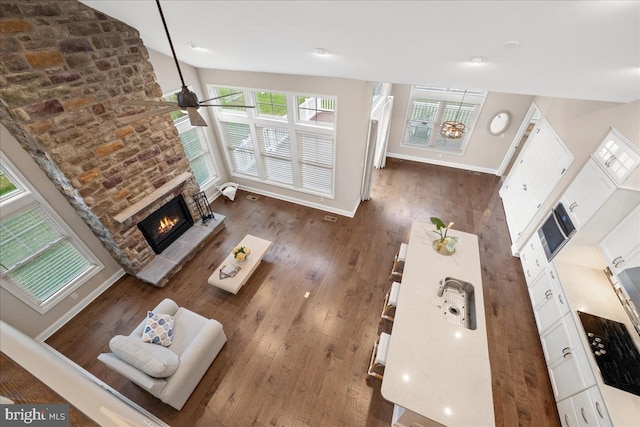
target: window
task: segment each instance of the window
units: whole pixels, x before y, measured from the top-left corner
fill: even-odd
[[[307,189],[329,194],[333,193],[332,183],[333,145],[333,139],[326,136],[309,133],[298,133],[299,142],[302,186]]]
[[[61,299],[85,282],[103,267],[75,235],[35,192],[29,189],[24,179],[18,178],[18,173],[2,155],[0,169],[0,205],[2,212],[0,219],[0,275],[2,286],[41,313],[45,313]]]
[[[335,101],[331,98],[324,98],[305,96],[298,96],[298,119],[302,122],[312,123],[321,125],[324,124],[333,125],[335,118]]]
[[[456,89],[414,86],[412,89],[411,98],[409,102],[408,115],[403,138],[403,145],[428,149],[442,152],[463,154],[467,143],[474,126],[486,92],[481,91]],[[451,120],[456,120],[464,124],[467,128],[463,137],[458,139],[444,138],[440,133],[443,122]]]
[[[256,110],[259,116],[280,119],[286,119],[287,113],[286,97],[284,94],[267,92],[260,91],[262,92],[255,92],[256,106]]]
[[[213,157],[211,153],[208,139],[204,127],[192,126],[186,114],[179,110],[170,113],[180,137],[182,145],[196,181],[200,186],[202,190],[216,178],[218,177]],[[168,101],[177,101],[177,95],[174,94],[163,97]]]
[[[257,90],[209,86],[210,96],[214,97],[227,93],[242,92],[242,99],[255,99],[256,109],[247,109],[241,114],[226,107],[216,108],[215,114],[226,155],[226,160],[232,175],[263,181],[271,184],[326,197],[333,197],[334,185],[334,144],[335,132],[334,127],[336,104],[335,98],[309,95],[278,93]]]

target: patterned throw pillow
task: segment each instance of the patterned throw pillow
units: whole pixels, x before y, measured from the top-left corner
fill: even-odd
[[[166,314],[158,314],[151,311],[148,311],[146,323],[141,340],[145,342],[149,342],[155,344],[159,344],[163,346],[168,346],[172,343],[173,333],[174,317]]]

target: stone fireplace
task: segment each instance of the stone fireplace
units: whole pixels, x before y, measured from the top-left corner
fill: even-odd
[[[200,190],[192,175],[177,132],[169,115],[165,114],[123,125],[115,121],[117,117],[144,111],[143,107],[123,107],[123,100],[157,98],[163,96],[145,47],[136,30],[75,0],[3,0],[0,4],[0,121],[34,159],[127,273],[136,275],[157,256],[136,225],[175,197],[181,196],[188,211],[195,222],[200,219],[193,198]]]

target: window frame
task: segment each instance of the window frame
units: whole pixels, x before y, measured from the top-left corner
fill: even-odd
[[[242,114],[229,108],[215,107],[214,112],[215,122],[226,164],[230,176],[250,180],[262,182],[275,186],[328,199],[335,199],[336,149],[337,97],[304,93],[279,91],[273,92],[286,95],[287,115],[282,117],[273,117],[258,114],[254,109],[248,109]],[[331,192],[327,193],[303,187],[301,173],[303,166],[298,139],[300,133],[318,134],[331,139]],[[277,157],[282,160],[284,157],[263,152],[262,139],[259,133],[265,128],[275,129],[288,132],[293,183],[289,184],[267,178],[267,166],[265,162],[267,157]],[[241,173],[235,169],[232,152],[234,148],[228,141],[226,129],[228,123],[239,123],[249,127],[252,150],[256,163],[257,176]],[[314,97],[320,99],[330,99],[335,108],[333,119],[333,123],[321,123],[298,120],[298,97]],[[255,99],[255,93],[260,92],[271,93],[269,89],[244,88],[213,84],[208,84],[209,97],[218,96],[218,88],[243,91],[243,99]]]
[[[412,86],[407,106],[400,147],[423,150],[452,155],[464,156],[476,126],[478,118],[482,110],[487,95],[486,91],[470,89],[462,89],[427,86]],[[462,139],[448,139],[439,136],[447,107],[454,108],[469,109],[469,105],[473,107],[469,123],[465,123],[467,128]],[[417,100],[423,100],[438,104],[435,113],[435,119],[428,122],[411,119]],[[416,126],[415,121],[427,126],[433,123],[427,143],[408,142],[408,136],[411,128]],[[456,141],[455,146],[449,148],[438,145],[442,141]]]
[[[19,171],[0,150],[0,161],[2,168],[11,181],[23,191],[11,197],[4,198],[0,203],[2,212],[1,219],[14,216],[38,206],[46,213],[63,234],[65,239],[88,263],[88,268],[78,276],[57,290],[45,300],[40,301],[20,286],[5,278],[4,270],[0,276],[0,286],[22,301],[40,314],[45,314],[102,270],[104,266],[97,257],[86,245],[25,177]]]

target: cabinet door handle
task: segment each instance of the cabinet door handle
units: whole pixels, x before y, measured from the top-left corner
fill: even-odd
[[[569,209],[572,213],[577,206],[578,206],[577,202],[573,202],[569,207]]]
[[[571,355],[570,348],[568,347],[564,347],[562,351],[563,355],[563,359],[564,357],[565,359],[571,357],[572,353]]]
[[[622,257],[623,256],[618,256],[612,260],[612,263],[615,265]]]
[[[561,294],[558,294],[558,298],[560,303],[564,305],[565,304],[564,302]]]
[[[621,265],[625,263],[625,260],[621,258],[618,262],[614,263],[614,267],[617,268]]]
[[[555,279],[555,276],[552,270],[549,272],[552,279]]]
[[[552,290],[548,289],[550,290],[545,291],[545,297],[546,299],[550,299],[552,296]]]
[[[570,427],[569,420],[567,414],[564,415],[565,422],[567,427]]]
[[[603,419],[605,418],[601,410],[600,403],[598,402],[596,402],[596,410],[599,416]]]
[[[605,166],[608,167],[610,167],[611,163],[616,159],[616,157],[615,155],[611,155],[605,162]]]
[[[536,259],[535,264],[536,262],[536,266],[540,267],[540,263],[538,259]]]
[[[582,406],[581,409],[581,413],[582,417],[586,424],[590,424],[589,423],[586,417],[584,408]]]
[[[522,186],[523,190],[526,191],[527,191],[527,187],[526,183],[523,183]]]
[[[528,269],[527,271],[527,276],[530,277],[531,277],[530,271]]]

